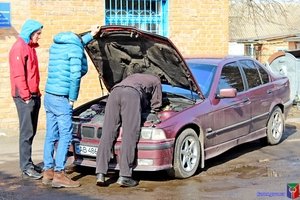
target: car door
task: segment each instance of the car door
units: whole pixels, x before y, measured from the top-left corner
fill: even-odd
[[[270,81],[268,73],[266,72],[264,68],[254,61],[249,59],[241,60],[239,62],[247,81],[247,88],[249,96],[249,100],[251,101],[251,115],[252,123],[250,132],[253,132],[262,129],[266,127],[267,122],[272,101],[274,97],[273,93],[275,89],[273,84]]]
[[[208,135],[207,145],[212,146],[222,144],[231,141],[249,133],[250,126],[251,112],[251,102],[248,97],[248,94],[246,90],[244,81],[239,67],[237,62],[233,62],[227,64],[223,66],[218,82],[216,93],[221,89],[232,88],[237,88],[237,96],[233,98],[225,98],[221,99],[213,98],[212,101],[212,111],[211,116],[213,127],[211,131]],[[233,146],[237,144],[230,143],[229,146]]]

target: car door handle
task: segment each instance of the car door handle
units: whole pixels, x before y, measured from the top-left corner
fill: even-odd
[[[250,101],[250,99],[248,98],[244,98],[242,101],[242,103],[246,103]]]
[[[267,94],[272,94],[274,92],[271,90],[267,90]]]

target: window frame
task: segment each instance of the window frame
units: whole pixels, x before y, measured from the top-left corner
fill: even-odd
[[[246,84],[247,88],[245,89],[247,90],[258,87],[262,85],[263,85],[263,83],[260,72],[259,71],[254,60],[250,59],[241,59],[243,60],[239,60],[238,63],[242,71]],[[243,67],[243,66],[242,62],[244,61],[249,61],[253,63],[253,65],[257,72],[259,77],[260,84],[255,86],[256,87],[250,87],[248,77]]]
[[[168,37],[168,4],[169,0],[105,0],[104,11],[105,25],[118,25],[133,26],[139,29],[157,34]],[[141,15],[142,12],[145,15]],[[156,28],[151,28],[154,26]]]
[[[219,93],[220,89],[225,89],[220,87],[220,83],[222,78],[222,73],[224,69],[226,66],[234,64],[237,68],[239,72],[241,80],[241,82],[243,86],[243,90],[239,90],[239,89],[235,87],[231,87],[233,86],[230,84],[231,88],[234,88],[238,91],[236,92],[239,93],[243,92],[247,90],[247,86],[245,82],[245,78],[244,75],[241,70],[239,63],[236,61],[232,61],[234,62],[225,63],[222,67],[220,74],[219,82],[217,88],[217,89]]]

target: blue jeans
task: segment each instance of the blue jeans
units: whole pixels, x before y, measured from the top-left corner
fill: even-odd
[[[65,165],[67,157],[68,150],[71,143],[73,127],[72,126],[72,112],[73,110],[71,106],[67,97],[54,95],[53,94],[45,93],[44,99],[44,103],[46,114],[46,133],[44,147],[44,170],[51,169],[51,168],[57,171],[61,171],[65,169]],[[55,144],[58,142],[55,155],[54,153]]]

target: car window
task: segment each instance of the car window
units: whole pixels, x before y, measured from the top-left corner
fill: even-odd
[[[244,86],[242,77],[238,66],[236,62],[235,62],[224,65],[222,70],[220,80],[218,85],[218,89],[235,88],[237,91],[238,92],[244,91]]]
[[[261,80],[260,75],[256,66],[252,60],[241,60],[240,62],[241,66],[243,69],[246,76],[248,82],[248,86],[249,88],[253,88],[258,86],[262,84]]]
[[[174,94],[185,97],[189,99],[191,99],[195,100],[200,99],[199,95],[197,93],[193,92],[190,90],[184,89],[179,87],[175,87],[167,84],[162,84],[162,91],[165,92]]]
[[[255,64],[257,67],[261,76],[261,77],[263,84],[268,83],[270,81],[269,76],[269,75],[265,69],[260,65],[256,63]]]
[[[188,63],[189,67],[191,70],[193,74],[193,75],[197,82],[202,92],[205,97],[208,97],[215,74],[216,70],[216,65],[203,64],[195,63]]]

